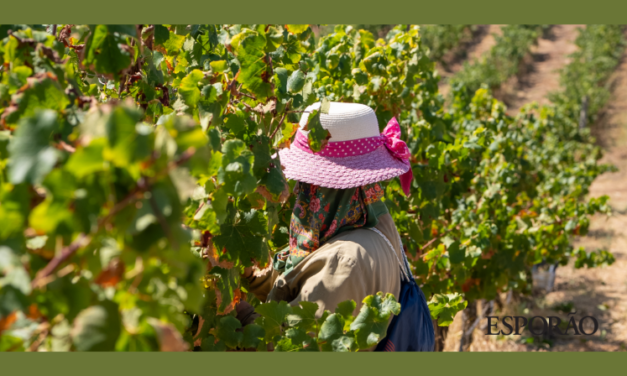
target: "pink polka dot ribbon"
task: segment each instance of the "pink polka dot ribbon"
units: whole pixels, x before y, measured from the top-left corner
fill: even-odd
[[[328,142],[326,146],[319,152],[315,153],[310,149],[307,136],[299,130],[295,137],[293,145],[302,151],[319,156],[336,158],[351,157],[367,154],[372,152],[382,145],[385,145],[391,155],[410,167],[408,171],[400,176],[401,186],[406,196],[409,195],[413,175],[409,159],[411,155],[406,143],[400,139],[401,133],[400,127],[396,119],[392,118],[379,136],[343,141]]]
[[[346,141],[328,142],[326,146],[319,152],[315,153],[310,149],[307,135],[298,130],[294,141],[294,145],[305,152],[325,157],[335,157],[339,158],[343,157],[363,155],[371,152],[386,142],[385,137],[381,136],[372,137]]]

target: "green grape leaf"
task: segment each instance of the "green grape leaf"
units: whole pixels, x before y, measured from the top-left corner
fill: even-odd
[[[116,33],[112,33],[107,25],[98,25],[94,27],[85,47],[85,57],[82,64],[89,66],[98,73],[118,75],[123,70],[129,67],[132,62],[132,58],[131,54],[132,48],[126,44],[124,39]]]
[[[261,304],[255,308],[255,311],[262,316],[256,319],[257,324],[264,328],[266,334],[265,338],[267,342],[272,341],[275,336],[281,335],[282,330],[282,326],[287,315],[292,314],[292,308],[284,301],[278,302],[272,301],[267,303]]]
[[[195,107],[198,103],[200,99],[201,95],[200,89],[198,88],[198,84],[204,77],[202,71],[195,69],[190,73],[182,79],[181,84],[179,88],[179,92],[181,95],[185,104],[191,107]]]
[[[228,114],[225,119],[225,124],[228,128],[229,132],[235,135],[239,135],[246,130],[247,126],[246,119],[246,115],[243,111],[239,110],[233,114]]]
[[[78,147],[69,159],[66,165],[66,168],[79,178],[82,178],[93,173],[105,170],[106,168],[105,160],[103,155],[107,142],[106,138],[101,138],[94,140],[86,147]]]
[[[274,81],[276,89],[280,94],[287,95],[288,79],[288,73],[289,73],[287,69],[278,67],[274,71]]]
[[[365,57],[360,64],[360,68],[365,71],[372,75],[383,76],[387,76],[387,68],[388,62],[381,48],[377,47],[372,49],[368,52],[368,56]]]
[[[154,41],[156,45],[163,45],[169,38],[169,31],[165,26],[161,25],[154,25]]]
[[[137,35],[136,25],[122,25],[117,24],[113,25],[107,25],[109,32],[114,33],[124,34],[129,36],[136,37]]]
[[[463,301],[463,296],[459,294],[434,294],[428,304],[431,315],[434,320],[437,319],[439,326],[448,326],[451,324],[456,313],[464,309],[467,305],[467,301]]]
[[[30,277],[24,268],[18,256],[9,248],[4,246],[0,246],[0,275],[4,275],[0,280],[0,288],[4,288],[6,286],[11,286],[15,288],[25,295],[29,295],[31,292],[31,282]]]
[[[214,193],[211,202],[211,206],[216,213],[216,217],[219,223],[223,223],[227,216],[227,205],[229,201],[228,199],[228,195],[225,190],[223,185]]]
[[[234,262],[238,260],[246,266],[251,266],[251,258],[258,259],[264,259],[263,255],[264,249],[262,246],[263,238],[267,230],[267,221],[261,212],[256,210],[251,210],[249,213],[242,213],[239,221],[234,224],[227,223],[220,226],[220,234],[214,238],[214,243],[217,248],[223,251],[221,258],[222,259]]]
[[[314,110],[308,117],[308,122],[304,130],[308,131],[308,142],[310,149],[314,152],[318,152],[322,150],[326,145],[331,137],[330,132],[326,129],[322,127],[320,120],[320,113],[318,110]]]
[[[287,31],[293,34],[300,34],[307,30],[309,27],[310,26],[306,24],[302,25],[297,25],[293,24],[295,25],[286,25]]]
[[[262,101],[266,99],[270,94],[271,87],[268,81],[268,67],[266,60],[264,49],[266,42],[264,37],[255,32],[244,31],[234,37],[231,44],[236,51],[236,55],[242,67],[238,76],[237,81],[242,84],[244,88],[248,90],[255,95],[258,100]]]
[[[293,306],[292,309],[293,313],[287,316],[287,322],[289,326],[294,327],[296,326],[301,329],[305,331],[311,330],[318,324],[318,320],[315,316],[317,312],[319,307],[317,303],[304,301],[300,301],[298,306]]]
[[[283,32],[274,26],[270,26],[266,33],[267,44],[266,45],[266,51],[271,52],[275,51],[281,44],[284,38],[283,36]]]
[[[299,350],[300,349],[298,345],[294,344],[290,338],[285,337],[280,339],[274,347],[274,351],[279,352],[294,352]]]
[[[321,114],[328,114],[330,110],[330,102],[327,98],[323,98],[321,101],[320,108],[319,110]]]
[[[227,193],[238,195],[243,195],[251,193],[255,190],[257,180],[252,173],[252,169],[254,161],[254,155],[241,140],[229,140],[223,144],[222,151],[223,155],[222,160],[222,166],[218,173],[218,180],[220,184],[224,184],[224,188]]]
[[[285,335],[290,341],[293,347],[289,350],[304,351],[319,351],[318,345],[315,341],[315,339],[308,335],[306,331],[300,328],[290,328],[286,330]]]
[[[44,176],[52,170],[58,158],[58,152],[51,144],[51,137],[59,128],[57,118],[57,114],[52,110],[42,110],[32,117],[26,118],[21,121],[13,139],[8,148],[11,155],[9,166],[9,171],[10,179],[13,184],[18,184],[24,182],[28,182],[32,184],[39,184],[43,180]]]
[[[338,314],[330,314],[322,324],[318,338],[318,342],[323,341],[328,342],[344,334],[344,320],[342,316]]]
[[[449,257],[451,263],[460,263],[464,261],[465,255],[465,248],[460,248],[460,242],[449,237],[445,237],[442,242],[446,247]]]
[[[322,351],[328,351],[345,352],[354,351],[358,348],[352,332],[345,333],[344,329],[345,325],[345,321],[340,314],[335,313],[328,316],[324,322],[322,323],[318,337],[318,342],[321,346]]]
[[[232,316],[226,316],[221,318],[216,329],[216,333],[219,339],[223,340],[226,345],[231,348],[237,348],[243,340],[244,333],[236,330],[241,328],[241,324],[239,320]]]
[[[33,116],[38,110],[43,109],[58,111],[64,110],[70,103],[61,85],[55,77],[51,74],[40,74],[27,79],[27,86],[14,95],[14,100],[17,104],[17,110],[4,113],[6,123],[10,124],[14,124],[18,122],[20,118]]]
[[[107,139],[110,147],[105,151],[105,157],[119,167],[126,167],[149,156],[150,150],[148,134],[152,132],[151,128],[136,127],[141,118],[141,112],[134,108],[123,106],[119,106],[114,109],[108,117],[105,126]]]
[[[163,43],[163,45],[167,51],[168,55],[175,55],[179,54],[182,49],[185,42],[185,36],[179,35],[175,33],[170,31],[168,39]]]
[[[114,350],[116,342],[121,332],[121,320],[117,304],[107,300],[90,307],[80,312],[76,318],[71,332],[72,342],[78,351],[110,351]]]
[[[170,115],[162,116],[157,123],[157,125],[161,125],[167,130],[169,135],[165,135],[165,131],[157,136],[165,138],[174,133],[176,136],[173,141],[176,145],[176,155],[186,151],[190,148],[201,148],[208,144],[209,139],[206,134],[199,125],[193,121],[194,120],[187,116],[179,116],[172,114]],[[165,140],[160,142],[166,142]]]
[[[221,73],[225,72],[228,68],[226,60],[217,60],[219,61],[214,61],[210,62],[210,65],[212,72],[217,73]]]
[[[389,321],[391,314],[400,314],[400,304],[396,300],[393,295],[388,293],[384,296],[380,292],[376,295],[366,297],[363,302],[364,303],[358,315],[350,326],[351,330],[355,331],[355,338],[360,349],[367,349],[377,344],[381,339],[385,337]]]
[[[287,83],[287,89],[289,93],[294,94],[299,92],[303,89],[305,82],[305,76],[302,71],[298,70],[296,70],[290,75],[288,80]]]
[[[335,313],[341,315],[345,321],[345,325],[344,330],[346,331],[350,330],[350,326],[354,320],[353,314],[356,308],[356,303],[353,299],[348,301],[345,301],[338,304],[337,308],[335,309]]]
[[[358,346],[355,338],[349,335],[344,335],[332,341],[332,351],[337,352],[353,352],[357,350]]]
[[[256,348],[265,341],[263,341],[265,336],[265,332],[264,328],[256,324],[250,324],[245,326],[243,332],[243,336],[241,342],[241,348]]]
[[[253,139],[251,144],[253,145],[252,150],[254,157],[253,172],[256,177],[260,178],[266,175],[272,159],[270,152],[270,148],[269,141],[268,137],[264,136],[260,136]]]

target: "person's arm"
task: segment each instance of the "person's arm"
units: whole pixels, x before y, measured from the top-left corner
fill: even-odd
[[[328,245],[306,261],[287,277],[286,283],[290,305],[297,305],[301,301],[310,301],[318,304],[317,316],[321,316],[325,309],[333,312],[339,303],[348,300],[355,300],[357,304],[357,311],[361,305],[361,300],[370,293],[374,288],[372,271],[367,261],[363,257],[364,249],[358,244],[347,240]],[[285,299],[285,297],[279,297],[279,290],[276,299]],[[270,298],[274,298],[274,292]]]
[[[249,289],[260,301],[265,302],[269,293],[273,286],[275,280],[278,274],[273,268],[269,267],[269,269],[262,271],[256,271],[251,267],[247,267],[244,271],[243,277],[247,279],[249,283]]]

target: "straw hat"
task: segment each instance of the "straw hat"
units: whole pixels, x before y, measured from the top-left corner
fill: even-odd
[[[409,160],[410,154],[406,144],[400,138],[400,127],[396,119],[392,118],[382,133],[379,132],[379,125],[374,111],[364,104],[331,102],[328,114],[319,114],[322,127],[328,130],[331,136],[326,146],[319,152],[314,153],[309,147],[307,136],[308,132],[303,129],[307,123],[310,112],[320,108],[319,102],[307,107],[300,121],[300,126],[291,147],[278,151],[281,164],[285,167],[284,173],[287,178],[323,187],[341,189],[353,188],[389,179],[400,175],[403,190],[408,196],[412,178],[411,166]]]

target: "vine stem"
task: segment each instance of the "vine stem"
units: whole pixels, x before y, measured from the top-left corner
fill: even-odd
[[[74,254],[77,250],[90,243],[91,239],[87,234],[80,233],[76,240],[62,250],[58,256],[53,258],[45,267],[38,272],[31,284],[32,288],[37,288],[45,286],[49,281],[50,276],[58,266]]]
[[[36,276],[31,283],[31,287],[35,289],[40,288],[52,281],[51,276],[59,266],[73,255],[80,249],[90,244],[92,237],[84,233],[80,233],[76,239],[69,245],[63,248],[60,253],[51,260],[44,268],[37,272]],[[108,220],[121,210],[142,196],[142,194],[150,189],[150,184],[144,181],[140,181],[134,190],[130,193],[121,201],[114,205],[110,212],[98,222],[98,232],[108,221]],[[175,161],[171,163],[162,171],[154,176],[158,177],[176,167],[181,165],[190,159],[195,152],[195,148],[191,148],[186,151]],[[162,214],[158,209],[153,207],[159,220],[164,219]],[[169,229],[163,228],[167,236],[169,233]]]
[[[288,103],[285,109],[285,111],[276,128],[272,133],[269,138],[271,139],[272,141],[277,132],[281,127],[287,115],[287,111],[289,107],[289,103]]]
[[[441,235],[432,239],[426,243],[422,246],[420,251],[422,252],[424,251],[441,237],[443,235]]]

